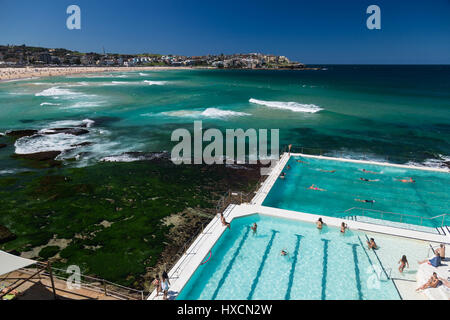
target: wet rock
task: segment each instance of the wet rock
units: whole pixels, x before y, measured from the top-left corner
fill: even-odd
[[[0,244],[13,240],[17,238],[17,236],[9,230],[9,229],[2,225],[0,225]]]
[[[4,148],[8,145],[4,144],[0,144],[0,149],[3,148]]]
[[[6,131],[5,135],[10,136],[15,138],[19,138],[27,136],[31,136],[37,133],[39,131],[35,130],[8,130],[10,131]]]
[[[61,154],[61,151],[44,151],[46,152],[42,152],[27,154],[14,154],[13,157],[16,158],[20,158],[29,160],[40,161],[45,161],[54,160],[57,156]]]
[[[71,147],[75,147],[88,146],[93,144],[90,142],[84,142],[80,143],[71,145]]]
[[[53,129],[48,129],[43,132],[45,134],[49,135],[53,134],[57,134],[61,133],[75,135],[77,136],[82,135],[89,133],[89,130],[88,130],[81,128],[51,128]]]

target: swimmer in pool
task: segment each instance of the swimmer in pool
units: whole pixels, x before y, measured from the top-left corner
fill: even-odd
[[[378,179],[376,179],[372,180],[360,177],[360,180],[368,182],[375,182],[380,180]]]
[[[333,173],[337,171],[335,170],[325,170],[319,169],[319,171],[329,173]]]
[[[286,175],[285,171],[284,173],[283,171],[280,175],[280,179],[284,179]]]
[[[374,238],[370,238],[370,239],[371,240],[367,241],[368,249],[372,249],[373,250],[378,249],[378,248],[374,240]]]
[[[324,189],[319,188],[313,184],[308,188],[308,189],[320,191],[327,191]]]
[[[307,162],[300,160],[296,160],[296,162],[300,163],[304,163],[307,164]]]
[[[287,165],[286,169],[287,168],[289,170],[291,168],[290,165]]]
[[[283,250],[281,250],[280,254],[281,256],[285,256],[289,254],[288,253],[284,248]]]
[[[414,181],[411,177],[408,179],[395,179],[398,181],[405,183],[415,183],[415,179]]]
[[[342,222],[340,231],[343,235],[344,234],[346,229],[348,229],[348,227],[346,223],[344,222]]]
[[[362,169],[360,170],[366,173],[376,174],[380,174],[383,172],[375,172],[364,169]]]
[[[257,225],[255,222],[251,228],[252,232],[253,230],[253,234],[256,234],[257,230]]]
[[[353,199],[356,201],[366,203],[373,203],[371,204],[375,203],[375,200],[367,200],[357,199]]]
[[[319,218],[316,223],[318,229],[322,229],[323,225],[323,223],[322,218]]]

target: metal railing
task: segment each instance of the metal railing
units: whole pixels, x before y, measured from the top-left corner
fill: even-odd
[[[384,219],[388,216],[389,217],[395,217],[397,220],[388,220],[393,222],[408,223],[410,224],[410,222],[406,222],[407,219],[416,219],[420,222],[417,225],[429,227],[442,227],[446,225],[446,218],[450,214],[442,214],[437,216],[431,217],[427,217],[407,214],[401,213],[390,212],[378,210],[357,207],[353,207],[344,211],[344,216],[363,216],[376,219]],[[351,214],[349,213],[357,210],[358,214]],[[430,222],[430,225],[424,225],[424,221]],[[437,221],[437,224],[432,222]]]
[[[144,290],[139,290],[123,286],[106,280],[88,276],[81,274],[80,277],[80,288],[99,293],[119,299],[126,300],[143,300],[145,296]],[[52,275],[54,279],[67,282],[69,277],[73,275],[73,273],[69,273],[65,270],[52,267]],[[29,274],[35,273],[33,267],[28,267],[26,268],[21,268],[20,271]],[[45,277],[50,278],[51,274],[47,271],[40,273],[40,277]],[[39,262],[35,264],[41,268],[45,268],[46,264]],[[72,293],[77,294],[76,289],[66,289]]]

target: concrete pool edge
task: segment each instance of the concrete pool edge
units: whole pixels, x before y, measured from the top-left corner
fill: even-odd
[[[226,230],[226,227],[221,224],[219,217],[215,217],[202,232],[169,272],[169,276],[171,284],[169,292],[170,299],[175,299],[188,282],[215,244]],[[450,244],[450,236],[445,236],[385,226],[375,225],[357,221],[350,221],[332,217],[322,217],[326,225],[338,228],[344,220],[350,229],[391,235],[400,237],[437,243],[445,243]],[[231,205],[224,211],[224,215],[230,223],[236,218],[259,214],[285,219],[314,223],[321,216],[314,214],[300,212],[249,204],[243,204],[241,205]],[[156,296],[156,289],[148,296],[147,300],[161,299],[161,296]],[[400,289],[401,297],[410,296],[406,293],[402,293]]]

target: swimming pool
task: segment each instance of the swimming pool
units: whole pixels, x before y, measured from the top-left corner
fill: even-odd
[[[445,172],[431,171],[409,168],[323,159],[295,156],[291,157],[283,170],[286,174],[285,179],[277,179],[263,203],[266,206],[290,210],[335,217],[343,217],[347,215],[362,215],[372,218],[432,227],[440,227],[444,218],[444,225],[449,225],[450,216],[436,217],[448,212],[450,205],[450,174]],[[411,176],[416,183],[404,183],[397,179],[409,179]],[[324,191],[307,189],[313,184]],[[374,203],[359,202],[354,199],[365,200],[374,200]],[[369,180],[364,182],[361,178]],[[393,212],[398,214],[384,213]]]
[[[213,247],[208,261],[199,266],[178,296],[178,300],[203,300],[232,299],[261,300],[272,299],[276,300],[361,299],[401,299],[394,284],[385,274],[374,253],[365,248],[366,236],[363,232],[349,231],[343,236],[337,228],[327,227],[320,231],[313,224],[256,214],[232,220],[231,230],[226,230]],[[255,221],[259,226],[256,234],[249,228]],[[281,250],[286,250],[289,256],[281,256]]]

